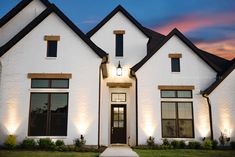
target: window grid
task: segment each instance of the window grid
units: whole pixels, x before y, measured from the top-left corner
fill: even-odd
[[[162,101],[161,104],[161,115],[163,115],[163,111],[162,109],[163,103],[175,103],[176,117],[175,119],[171,118],[163,118],[162,116],[161,120],[162,118],[162,137],[165,138],[194,138],[194,124],[193,107],[192,102],[176,102],[166,101]],[[188,137],[180,136],[179,123],[180,120],[190,120],[192,124],[192,136]],[[191,105],[191,111],[192,117],[191,119],[185,118],[186,119],[180,118],[179,119],[178,110],[178,103],[190,103]],[[175,127],[176,125],[175,132],[176,130],[175,135],[176,136],[164,136],[163,131],[163,121],[165,120],[174,120],[175,122]]]
[[[49,88],[50,89],[52,88],[59,89],[57,88],[62,89],[68,89],[69,87],[69,79],[31,79],[31,88]],[[40,86],[42,87],[38,86],[34,86],[33,83],[35,81],[40,81],[41,80],[48,81],[49,85],[48,83],[48,86],[44,87]],[[52,86],[52,82],[54,81],[66,81],[67,85],[68,86]]]

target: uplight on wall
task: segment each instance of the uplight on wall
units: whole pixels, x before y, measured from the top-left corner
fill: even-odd
[[[118,76],[122,76],[122,68],[120,64],[120,60],[118,66],[116,69],[116,75]]]

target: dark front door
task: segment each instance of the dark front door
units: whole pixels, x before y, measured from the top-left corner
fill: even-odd
[[[126,105],[112,105],[111,110],[111,143],[121,143],[126,144]]]

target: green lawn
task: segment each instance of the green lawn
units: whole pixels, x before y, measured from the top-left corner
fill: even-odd
[[[139,155],[141,157],[235,157],[235,151],[229,150],[188,150],[190,149],[182,150],[173,150],[175,149],[169,150],[147,150],[135,149],[135,150]],[[98,153],[94,153],[88,152],[90,153],[70,152],[58,152],[38,151],[12,151],[0,150],[0,157],[96,157],[100,154]]]
[[[182,149],[162,150],[147,150],[135,149],[135,150],[139,155],[141,157],[235,157],[235,151],[233,150],[198,150]]]

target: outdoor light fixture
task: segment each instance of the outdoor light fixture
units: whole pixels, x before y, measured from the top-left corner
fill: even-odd
[[[122,76],[122,68],[120,64],[120,60],[117,68],[116,67],[116,72],[117,76]]]

